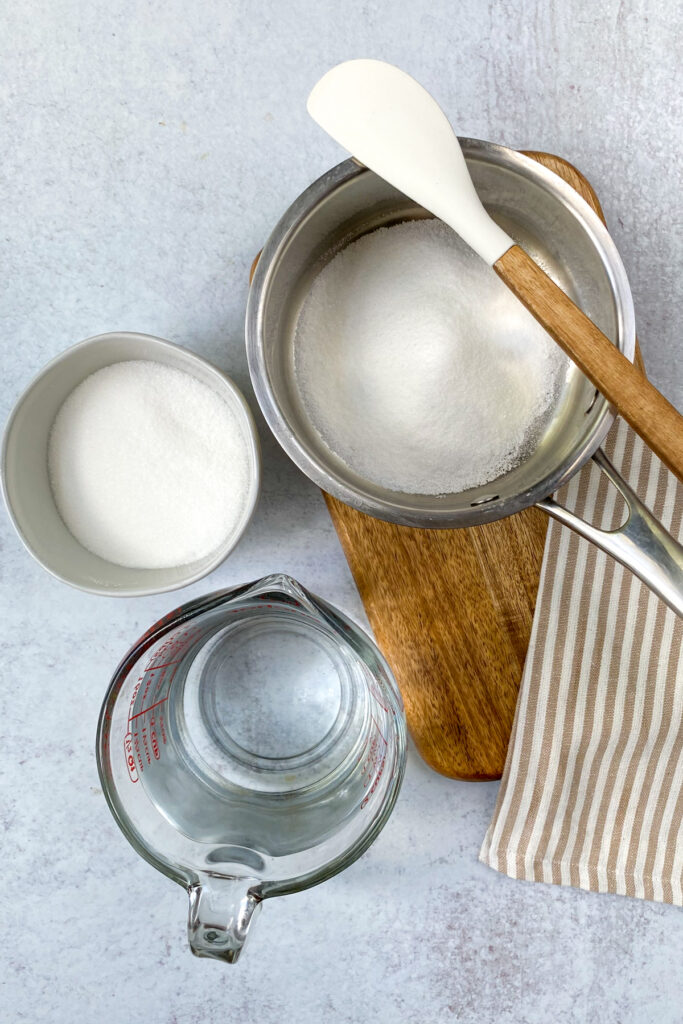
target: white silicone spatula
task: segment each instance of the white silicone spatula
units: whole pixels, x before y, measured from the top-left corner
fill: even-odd
[[[679,479],[683,479],[683,418],[591,321],[511,238],[490,218],[477,195],[456,136],[443,111],[427,91],[404,71],[377,60],[352,60],[332,68],[317,84],[308,98],[308,111],[318,124],[365,165],[453,228],[498,274],[560,346]]]

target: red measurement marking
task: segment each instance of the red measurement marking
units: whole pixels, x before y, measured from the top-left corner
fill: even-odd
[[[132,736],[129,731],[124,738],[124,755],[126,762],[130,779],[135,784],[138,780],[138,773],[134,755],[133,754],[133,749]]]
[[[129,717],[128,721],[131,722],[138,717],[144,714],[163,703],[168,699],[168,695],[159,701],[147,708],[146,708],[134,715]]]
[[[369,791],[361,802],[360,809],[362,809],[366,806],[377,786],[383,774],[386,762],[386,754],[385,754],[379,767],[379,770],[373,783]]]
[[[142,741],[147,765],[151,765],[151,756],[149,750],[149,746],[147,728],[144,724],[142,730]],[[136,738],[138,734],[136,730]]]
[[[159,727],[163,744],[166,745],[167,739],[164,721],[163,713],[160,713],[158,721],[159,723]]]
[[[374,681],[368,683],[368,690],[378,704],[384,711],[388,712],[389,710],[388,706],[383,701],[387,699],[381,692],[377,692],[379,688]]]
[[[155,665],[150,664],[147,666],[146,673],[151,672],[173,665],[180,664],[175,661],[171,661],[167,663],[158,664],[160,665],[154,664]]]
[[[387,747],[387,741],[384,735],[380,726],[374,717],[375,716],[370,712],[370,716],[383,742]]]

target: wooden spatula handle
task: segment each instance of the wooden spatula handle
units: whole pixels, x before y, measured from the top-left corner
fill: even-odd
[[[559,345],[679,480],[683,480],[683,417],[543,271],[523,249],[514,244],[493,266],[500,277]]]

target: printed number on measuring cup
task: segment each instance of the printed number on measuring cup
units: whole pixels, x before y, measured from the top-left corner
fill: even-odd
[[[133,783],[137,782],[139,778],[133,749],[133,740],[132,733],[128,732],[124,738],[124,754],[129,775],[130,778]]]

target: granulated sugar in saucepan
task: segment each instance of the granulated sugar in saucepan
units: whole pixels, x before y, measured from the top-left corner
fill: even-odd
[[[182,565],[208,556],[221,545],[237,525],[247,502],[248,460],[244,436],[235,413],[214,390],[183,371],[153,361],[133,360],[113,364],[90,375],[66,398],[55,419],[49,440],[48,461],[50,480],[56,504],[67,528],[85,548],[109,561],[126,567],[158,569]]]
[[[296,328],[294,348],[295,376],[303,403],[323,440],[353,471],[388,489],[426,495],[456,492],[489,482],[520,463],[537,438],[567,366],[566,357],[496,275],[452,230],[436,219],[407,222],[367,234],[340,252],[318,275],[303,306]]]

